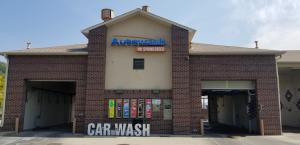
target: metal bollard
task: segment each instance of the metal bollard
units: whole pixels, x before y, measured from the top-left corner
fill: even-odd
[[[260,133],[263,137],[264,135],[264,122],[262,118],[260,121]]]
[[[19,120],[18,116],[15,120],[15,133],[18,134],[19,132]]]
[[[75,134],[76,132],[76,118],[73,119],[72,133]]]
[[[201,132],[201,135],[204,135],[204,126],[203,119],[200,119],[200,124],[201,130],[200,134]]]

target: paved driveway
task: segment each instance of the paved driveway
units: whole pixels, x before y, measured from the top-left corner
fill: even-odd
[[[194,137],[187,136],[155,137],[91,137],[80,135],[74,135],[66,133],[56,132],[25,132],[17,136],[10,134],[0,135],[0,145],[32,145],[30,144],[38,145],[128,145],[190,145],[300,145],[300,134],[292,133],[286,133],[281,136],[251,136],[241,137],[237,136],[229,137],[225,135],[218,134],[207,136],[192,136]]]

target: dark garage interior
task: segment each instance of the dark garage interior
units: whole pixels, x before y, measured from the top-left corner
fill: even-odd
[[[25,106],[24,125],[23,130],[40,130],[44,129],[49,130],[72,131],[72,123],[74,112],[74,99],[76,87],[76,83],[69,81],[26,81],[26,95]]]
[[[254,90],[233,90],[227,89],[229,90],[202,90],[202,96],[207,96],[208,100],[208,120],[205,124],[205,133],[215,133],[238,134],[258,134],[257,106],[257,102]]]

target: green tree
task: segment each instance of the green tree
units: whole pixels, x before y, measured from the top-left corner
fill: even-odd
[[[2,62],[0,62],[0,109],[1,109],[3,104],[4,98],[4,87],[5,77],[6,67],[6,63]]]
[[[2,108],[4,97],[4,86],[5,78],[4,74],[0,74],[0,108]]]
[[[1,75],[5,74],[6,70],[6,63],[2,62],[0,62],[0,74],[3,74]]]

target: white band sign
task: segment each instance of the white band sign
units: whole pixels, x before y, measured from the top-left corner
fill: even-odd
[[[114,124],[114,131],[111,127],[111,124],[109,123],[89,123],[88,125],[87,134],[90,136],[150,136],[150,124],[134,124],[136,125],[122,123],[118,123]]]
[[[137,47],[136,50],[138,52],[165,52],[166,50],[164,46],[149,46],[151,47],[147,46],[146,47],[144,46],[142,47]]]

